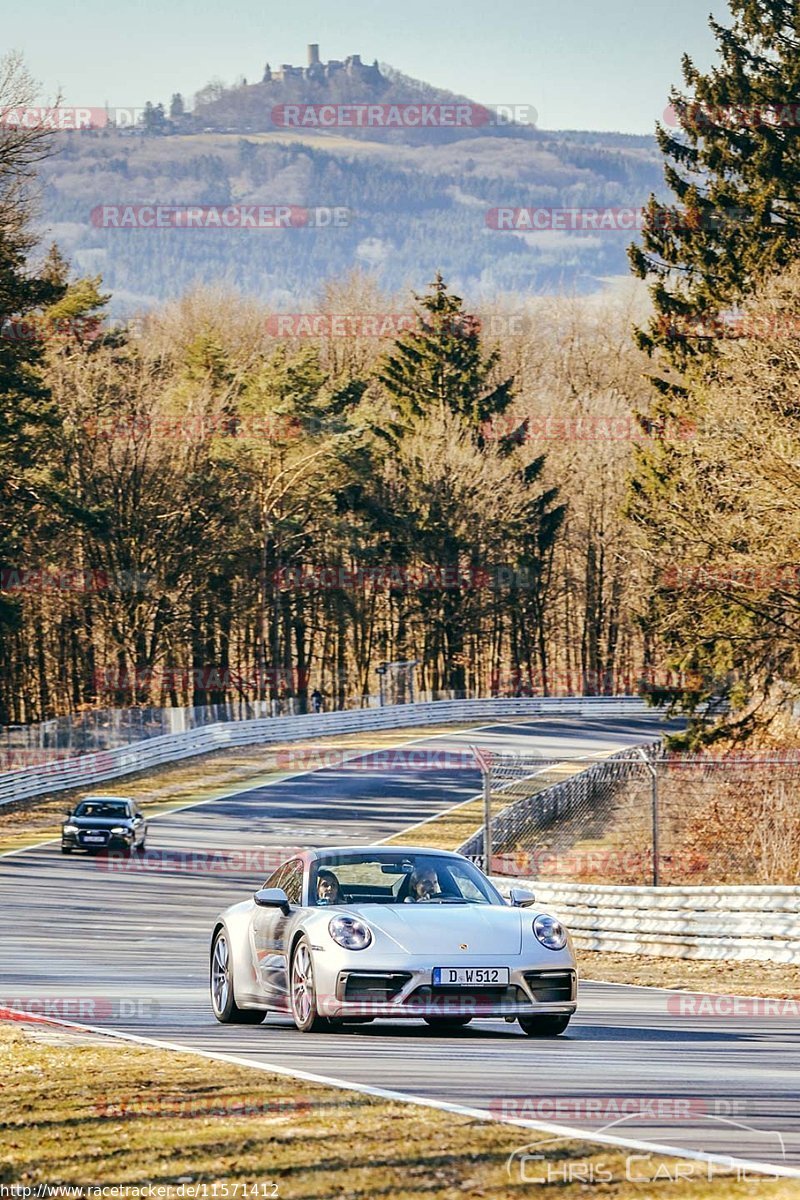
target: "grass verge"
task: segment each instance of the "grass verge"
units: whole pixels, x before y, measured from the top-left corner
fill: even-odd
[[[413,826],[393,836],[386,843],[392,845],[424,845],[431,848],[455,850],[477,831],[483,822],[483,798],[479,797],[449,809],[419,826]],[[533,796],[583,769],[585,764],[575,765],[564,763],[554,765],[539,775],[510,790],[505,797],[495,793],[492,803],[492,815],[496,816],[512,804],[517,802],[523,797]]]
[[[765,962],[741,962],[733,960],[703,960],[579,950],[580,974],[590,979],[622,984],[673,988],[713,994],[752,996],[771,998],[800,998],[800,965]]]
[[[722,1200],[757,1195],[765,1200],[800,1200],[800,1180],[739,1179],[717,1167],[709,1182],[707,1165],[659,1155],[635,1163],[635,1175],[654,1182],[631,1183],[626,1151],[578,1139],[559,1139],[528,1129],[375,1098],[194,1056],[76,1034],[51,1026],[0,1022],[0,1059],[4,1067],[0,1098],[0,1183],[21,1185],[54,1184],[167,1187],[165,1197],[193,1194],[180,1186],[222,1182],[246,1186],[248,1197],[277,1195],[282,1200],[410,1200],[517,1199],[535,1185],[533,1177],[546,1174],[556,1181],[559,1200],[579,1200],[590,1190],[620,1200],[674,1198],[679,1177],[681,1200]],[[543,1155],[543,1160],[520,1165],[520,1152]],[[601,1181],[596,1188],[587,1188],[586,1177]],[[262,1182],[276,1187],[249,1190]]]

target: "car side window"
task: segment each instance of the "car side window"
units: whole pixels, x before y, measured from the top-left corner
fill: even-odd
[[[283,864],[267,879],[263,886],[264,889],[273,888],[284,888],[284,878],[292,864]]]
[[[290,903],[298,905],[301,903],[303,873],[301,861],[295,861],[288,865],[284,881],[282,885],[285,892]]]
[[[449,865],[450,874],[453,881],[460,892],[461,896],[466,899],[487,902],[487,897],[470,877],[467,872],[457,863],[453,865]]]

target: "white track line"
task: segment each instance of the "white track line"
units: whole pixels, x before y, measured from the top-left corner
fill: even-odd
[[[800,1178],[800,1169],[690,1150],[685,1150],[644,1140],[619,1137],[601,1132],[595,1133],[581,1128],[531,1120],[524,1118],[499,1117],[487,1110],[409,1094],[273,1064],[252,1061],[235,1055],[198,1049],[135,1034],[48,1017],[45,1022],[135,1044],[181,1053],[187,1053],[214,1061],[220,1061],[247,1068],[333,1087],[386,1100],[440,1110],[475,1119],[510,1125],[569,1138],[660,1154],[675,1159],[697,1161],[774,1176]],[[23,1023],[27,1014],[15,1010],[6,1009]],[[35,1014],[28,1014],[35,1024],[43,1020]]]

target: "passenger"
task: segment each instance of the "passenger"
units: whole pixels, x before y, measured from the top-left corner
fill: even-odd
[[[316,886],[317,904],[324,905],[336,904],[340,903],[340,888],[338,879],[332,871],[322,869],[318,873]]]
[[[409,887],[409,897],[413,902],[430,899],[440,892],[438,877],[433,867],[424,866],[415,868],[411,873]]]

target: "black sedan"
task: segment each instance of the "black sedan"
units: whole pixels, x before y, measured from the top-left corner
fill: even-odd
[[[105,796],[93,796],[80,801],[73,810],[68,812],[62,827],[61,842],[61,853],[67,854],[74,850],[83,850],[91,853],[103,850],[122,850],[130,854],[145,850],[146,836],[146,821],[134,800],[125,797]]]

